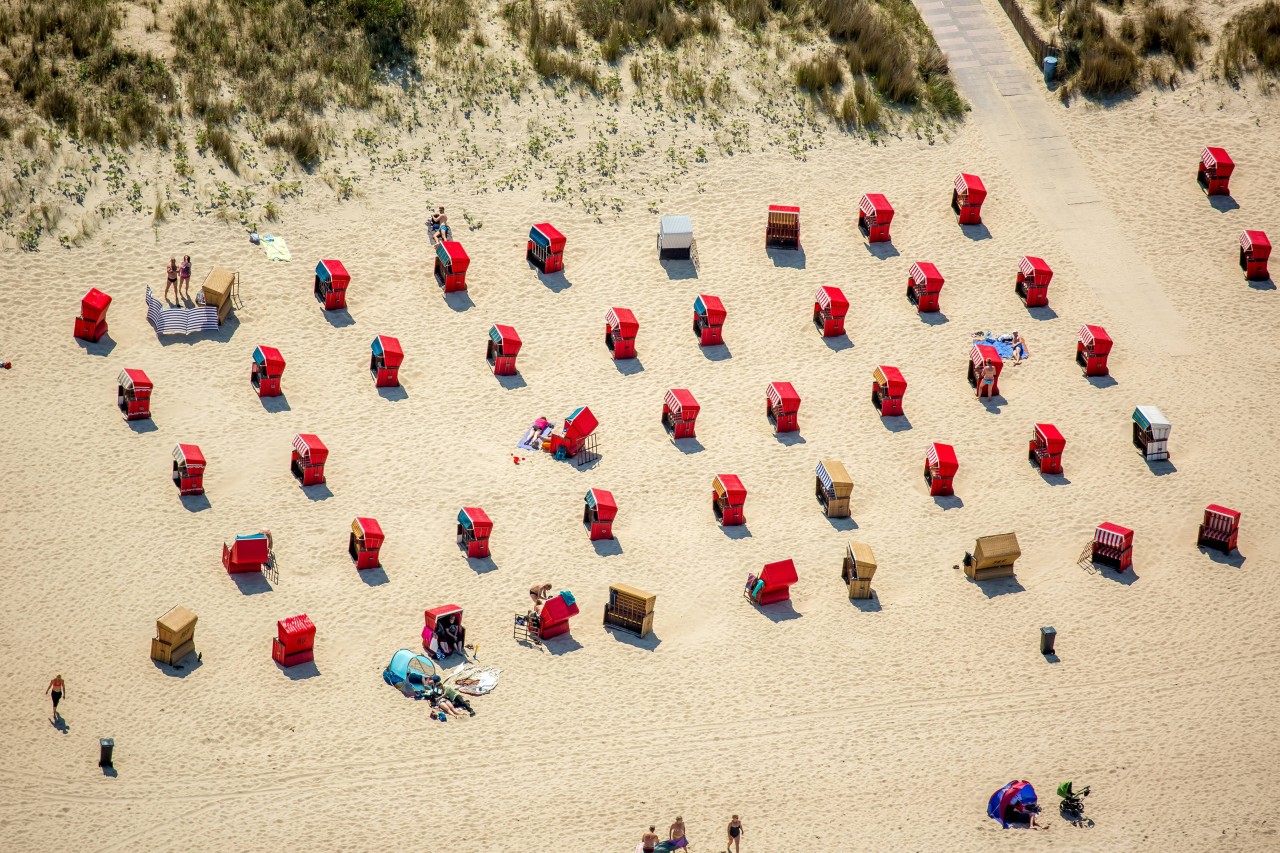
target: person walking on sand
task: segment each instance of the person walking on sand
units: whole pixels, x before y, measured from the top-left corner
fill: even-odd
[[[165,297],[167,302],[170,288],[174,290],[174,300],[177,301],[180,295],[178,284],[179,276],[179,268],[177,264],[176,257],[172,257],[166,269],[166,280]]]
[[[192,269],[192,263],[189,255],[184,255],[183,261],[179,268],[180,278],[180,283],[185,297],[190,298],[190,281]]]
[[[65,683],[61,675],[57,674],[50,682],[46,690],[46,695],[51,695],[53,711],[53,716],[55,721],[60,718],[58,707],[60,700],[65,696]]]
[[[669,834],[670,850],[682,849],[688,846],[688,840],[686,836],[686,829],[682,816],[678,816],[669,828]]]
[[[978,391],[979,398],[985,396],[989,399],[991,398],[996,374],[995,368],[991,360],[986,360],[981,373],[981,379]]]
[[[727,826],[728,840],[726,848],[726,853],[730,853],[731,847],[734,853],[739,853],[740,849],[740,839],[743,834],[743,827],[740,819],[738,815],[734,814]]]
[[[641,846],[643,853],[654,853],[656,847],[660,839],[656,832],[656,827],[652,824],[648,830],[642,835]]]

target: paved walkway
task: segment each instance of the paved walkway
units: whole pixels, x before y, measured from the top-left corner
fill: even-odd
[[[1120,225],[1106,205],[1100,191],[1074,151],[1053,106],[1045,102],[1043,78],[1033,66],[1033,60],[1015,33],[1007,41],[981,0],[912,0],[950,61],[950,69],[959,89],[973,107],[970,116],[1015,177],[1017,188],[1034,214],[1057,234],[1078,269],[1103,306],[1117,318],[1123,317],[1142,332],[1145,344],[1172,355],[1192,355],[1185,321],[1171,304],[1152,271],[1121,235]],[[998,200],[1001,187],[991,188]]]

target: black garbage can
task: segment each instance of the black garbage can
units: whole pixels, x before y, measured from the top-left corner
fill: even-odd
[[[113,767],[113,756],[114,740],[111,738],[100,738],[100,754],[99,767]]]
[[[1040,630],[1040,651],[1042,655],[1053,655],[1056,636],[1056,630],[1052,627],[1042,627]]]

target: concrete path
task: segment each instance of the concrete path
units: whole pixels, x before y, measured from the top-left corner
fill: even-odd
[[[1168,299],[1154,273],[1121,235],[1120,225],[1106,205],[1102,195],[1072,147],[1054,107],[1045,100],[1043,79],[1033,66],[1033,60],[1015,33],[1007,41],[981,0],[912,0],[950,61],[950,69],[959,89],[973,107],[968,119],[978,126],[1016,179],[1017,188],[1033,213],[1058,235],[1084,279],[1108,311],[1139,328],[1145,345],[1172,355],[1192,355],[1185,322]],[[999,193],[1010,188],[989,187],[998,203]]]

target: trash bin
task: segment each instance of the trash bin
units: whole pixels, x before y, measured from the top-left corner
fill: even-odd
[[[99,767],[113,767],[113,754],[114,740],[111,738],[100,738],[100,754]]]
[[[1056,630],[1052,627],[1042,627],[1040,630],[1040,650],[1041,654],[1046,656],[1054,654],[1054,647],[1056,636]]]
[[[1046,56],[1043,62],[1043,73],[1046,84],[1052,83],[1056,76],[1058,61],[1057,56]]]

